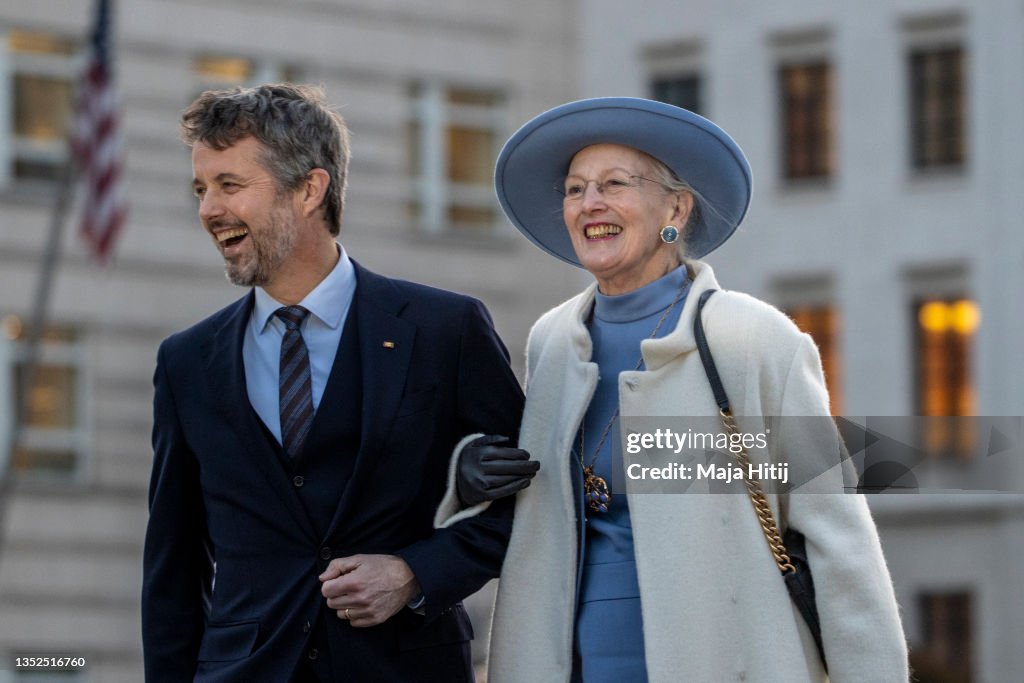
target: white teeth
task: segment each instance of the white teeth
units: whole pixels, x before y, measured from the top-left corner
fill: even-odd
[[[216,233],[215,237],[220,244],[230,239],[243,236],[248,234],[248,230],[244,228],[235,228]]]
[[[602,224],[587,227],[585,230],[585,236],[589,239],[599,238],[611,235],[616,235],[622,232],[622,228],[620,226],[609,224]]]

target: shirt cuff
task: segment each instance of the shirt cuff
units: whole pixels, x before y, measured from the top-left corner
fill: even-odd
[[[418,614],[422,615],[425,614],[424,604],[426,599],[424,594],[421,591],[417,596],[408,602],[406,606]]]

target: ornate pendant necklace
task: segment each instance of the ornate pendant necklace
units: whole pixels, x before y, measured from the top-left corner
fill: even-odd
[[[615,421],[619,416],[620,410],[618,405],[605,427],[588,465],[584,462],[585,446],[585,432],[583,423],[581,423],[579,433],[579,447],[577,455],[584,476],[583,489],[587,507],[594,512],[607,512],[612,500],[610,490],[605,479],[595,473],[594,468],[598,457]],[[684,281],[672,303],[666,308],[648,339],[654,338],[673,309],[683,296],[688,281]],[[633,371],[639,371],[643,366],[642,353],[635,366]]]

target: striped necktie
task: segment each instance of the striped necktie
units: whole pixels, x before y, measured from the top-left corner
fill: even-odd
[[[300,306],[287,306],[275,310],[275,315],[284,322],[286,329],[282,339],[280,356],[279,393],[282,444],[289,457],[293,458],[298,454],[311,427],[314,414],[312,395],[311,374],[308,351],[300,330],[301,324],[309,314],[308,310]]]

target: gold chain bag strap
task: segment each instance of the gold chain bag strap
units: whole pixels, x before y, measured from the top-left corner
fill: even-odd
[[[750,500],[758,517],[762,532],[775,560],[777,566],[782,573],[797,571],[790,558],[774,518],[770,505],[758,479],[751,477],[744,477],[743,481]],[[720,414],[727,433],[731,436],[740,432],[735,420],[729,409],[720,409]],[[737,443],[740,449],[735,455],[744,472],[750,472],[750,458],[741,438],[729,443]]]
[[[813,637],[821,660],[827,672],[827,662],[825,657],[810,565],[807,559],[805,537],[798,531],[789,527],[783,539],[759,479],[744,476],[743,481],[749,498],[753,506],[765,539],[784,580],[792,601],[806,622]],[[716,290],[705,290],[699,298],[694,324],[694,336],[703,365],[716,400],[724,427],[730,436],[741,433],[732,414],[728,398],[711,354],[702,323],[702,311],[707,301]],[[746,472],[750,472],[750,458],[741,438],[729,443],[737,443],[741,450],[734,455]]]

